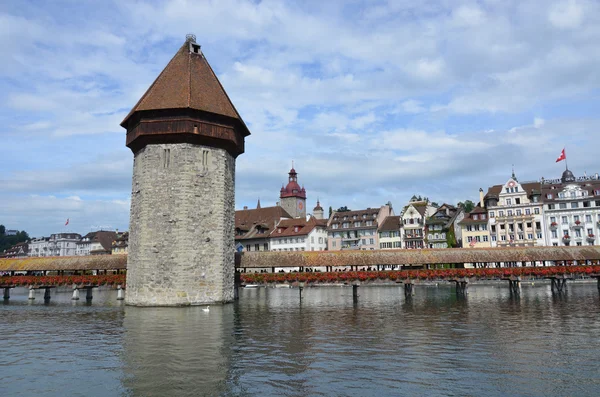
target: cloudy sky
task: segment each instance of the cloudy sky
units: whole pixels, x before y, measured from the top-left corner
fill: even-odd
[[[308,194],[308,208],[312,208],[318,196],[325,208],[345,205],[353,209],[379,206],[390,200],[398,210],[415,192],[436,201],[453,203],[478,197],[478,188],[505,182],[513,165],[520,180],[559,177],[565,163],[554,163],[562,148],[566,147],[569,166],[577,176],[600,172],[597,153],[600,146],[600,4],[594,0],[364,1],[253,1],[231,0],[112,1],[92,2],[73,0],[42,1],[12,0],[0,2],[0,47],[3,51],[0,72],[0,223],[38,236],[67,230],[83,233],[99,228],[127,229],[133,155],[125,146],[125,131],[118,125],[185,40],[186,33],[194,33],[205,54],[252,133],[246,140],[246,152],[237,159],[236,207],[274,204],[293,160]]]

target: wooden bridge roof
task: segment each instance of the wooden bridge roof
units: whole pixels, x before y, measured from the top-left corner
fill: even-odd
[[[109,270],[126,269],[127,265],[127,255],[95,255],[91,256],[52,257],[10,258],[12,259],[0,259],[0,271],[49,271],[66,270],[70,271],[81,270]]]
[[[571,261],[600,260],[600,246],[576,246],[572,247],[535,247],[431,249],[413,250],[370,250],[283,252],[248,252],[237,254],[235,266],[239,268],[304,267],[347,266],[406,265],[513,262],[550,261]],[[44,257],[0,259],[0,271],[110,270],[127,269],[127,255],[100,255],[98,256]]]
[[[406,265],[477,263],[551,261],[569,261],[600,260],[600,246],[593,246],[555,247],[546,247],[470,248],[406,250],[372,250],[366,251],[360,250],[308,252],[244,252],[236,262],[236,266],[242,268],[303,267],[343,266]]]

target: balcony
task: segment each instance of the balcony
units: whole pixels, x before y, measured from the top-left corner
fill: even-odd
[[[347,237],[342,237],[342,241],[356,241],[361,239],[361,237],[353,236],[349,236],[351,237],[345,236]]]
[[[439,234],[438,233],[437,238],[435,234],[428,234],[428,241],[432,242],[433,241],[446,241],[446,237],[445,233],[441,233],[443,234]]]
[[[404,235],[404,239],[423,239],[423,235],[422,234],[410,233],[405,233]]]
[[[589,241],[595,241],[595,235],[593,234],[588,234],[586,238]]]
[[[361,245],[359,244],[345,244],[347,245],[342,245],[341,250],[360,250]]]
[[[569,242],[571,241],[571,237],[568,235],[564,235],[562,238],[563,241],[565,242]]]
[[[557,229],[558,225],[556,222],[552,222],[550,225],[550,229],[555,230]]]
[[[570,227],[573,229],[580,229],[584,227],[583,223],[580,221],[576,221],[572,223],[571,222]]]
[[[496,221],[496,222],[513,221],[522,221],[531,220],[534,218],[534,214],[525,215],[521,214],[522,215],[507,215],[497,216],[495,217]]]

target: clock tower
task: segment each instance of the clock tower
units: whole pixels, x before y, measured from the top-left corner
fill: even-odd
[[[297,174],[293,166],[289,173],[288,183],[287,186],[281,188],[280,195],[280,206],[294,218],[306,218],[306,192],[304,188],[299,186],[297,180]]]

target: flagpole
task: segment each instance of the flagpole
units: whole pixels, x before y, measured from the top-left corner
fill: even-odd
[[[565,160],[566,170],[568,170],[568,166],[566,154],[566,148],[563,148],[563,149],[565,156]]]

